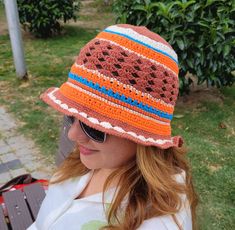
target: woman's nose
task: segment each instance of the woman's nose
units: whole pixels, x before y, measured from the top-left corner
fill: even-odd
[[[83,143],[89,141],[89,136],[88,138],[86,134],[85,134],[81,128],[81,127],[78,120],[75,120],[71,126],[68,132],[68,138],[72,141],[80,143]]]

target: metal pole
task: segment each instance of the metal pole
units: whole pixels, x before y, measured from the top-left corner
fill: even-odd
[[[5,5],[5,10],[7,18],[9,34],[10,34],[10,38],[12,49],[15,67],[17,76],[22,79],[27,77],[27,73],[26,68],[24,55],[23,46],[20,28],[18,10],[16,0],[6,0],[4,1]]]

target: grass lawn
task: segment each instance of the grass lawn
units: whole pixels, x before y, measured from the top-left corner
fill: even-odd
[[[195,185],[200,198],[200,205],[198,211],[198,219],[199,229],[206,230],[229,230],[235,228],[235,159],[234,155],[235,145],[235,87],[230,88],[224,88],[220,90],[204,90],[192,93],[184,104],[182,98],[177,105],[173,122],[173,133],[176,135],[182,135],[189,149],[189,157],[193,170]],[[63,36],[45,40],[35,39],[25,33],[23,34],[26,60],[29,77],[29,81],[20,81],[16,79],[15,75],[9,38],[7,34],[0,36],[0,104],[4,106],[7,110],[15,115],[20,125],[20,132],[32,137],[41,149],[42,153],[48,156],[54,156],[56,149],[61,119],[61,115],[51,109],[39,100],[40,93],[51,86],[58,86],[67,79],[67,75],[68,71],[80,49],[86,42],[93,38],[102,25],[99,25],[95,28],[91,27],[87,28],[81,25],[72,23],[65,27]],[[98,17],[90,14],[85,14],[81,16],[81,20],[93,20]],[[110,19],[101,23],[108,23],[114,19]],[[0,19],[2,16],[3,11],[0,7]],[[106,11],[103,18],[108,17]]]
[[[201,92],[196,93],[190,97],[198,98],[192,103],[180,104],[176,108],[175,115],[181,115],[184,117],[174,119],[173,124],[173,129],[175,134],[182,134],[189,149],[189,156],[193,170],[195,185],[200,198],[200,204],[198,213],[200,229],[206,230],[215,229],[224,229],[229,230],[235,228],[235,159],[234,155],[235,145],[235,86],[231,88],[223,89],[211,97],[211,93]]]

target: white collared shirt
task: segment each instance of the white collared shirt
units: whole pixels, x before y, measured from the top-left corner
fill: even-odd
[[[104,205],[102,201],[102,192],[79,199],[75,199],[83,190],[91,179],[93,173],[92,171],[81,177],[67,180],[61,183],[50,185],[46,196],[39,211],[36,221],[27,230],[97,230],[101,227],[106,225],[107,223],[105,212],[109,206],[115,193],[115,188],[110,189],[105,193],[104,200]],[[144,221],[138,229],[139,230],[179,230],[171,215],[165,216],[155,217]],[[185,195],[181,195],[184,206],[176,216],[183,229],[184,230],[191,230],[192,228],[191,214],[189,206],[187,204],[187,200]],[[176,175],[176,180],[180,183],[184,183],[185,177],[185,173],[183,172]],[[122,201],[122,207],[126,205],[127,200]]]

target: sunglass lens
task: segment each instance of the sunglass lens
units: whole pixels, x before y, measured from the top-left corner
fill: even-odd
[[[88,126],[82,122],[80,120],[80,124],[85,133],[92,139],[95,141],[100,142],[101,142],[101,143],[105,141],[105,136],[107,135],[103,132],[97,130]]]
[[[69,124],[72,125],[74,123],[75,119],[73,116],[66,116],[66,118]]]

